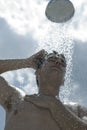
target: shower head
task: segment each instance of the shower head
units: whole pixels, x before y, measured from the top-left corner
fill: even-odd
[[[72,5],[71,1],[67,0],[51,0],[48,4],[46,8],[45,13],[47,17],[50,21],[58,23],[62,23],[68,21],[70,19],[71,19],[74,14],[75,10],[73,4]]]

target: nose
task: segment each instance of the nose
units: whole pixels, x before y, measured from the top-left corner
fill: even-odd
[[[62,58],[57,58],[59,59],[55,60],[55,64],[57,65],[61,65],[65,66],[64,60],[60,59]]]
[[[57,64],[60,64],[61,63],[61,59],[59,59],[55,60],[56,65]]]

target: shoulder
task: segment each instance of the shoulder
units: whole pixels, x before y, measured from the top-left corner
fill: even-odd
[[[78,116],[78,110],[79,104],[74,102],[70,102],[68,103],[64,103],[65,107],[73,112]]]
[[[74,113],[80,118],[84,121],[86,121],[87,124],[87,107],[84,106],[77,103],[71,102],[69,103],[64,103],[65,107]]]

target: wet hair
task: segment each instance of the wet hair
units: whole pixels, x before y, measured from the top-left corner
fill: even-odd
[[[55,56],[56,57],[62,56],[61,57],[65,64],[65,68],[66,66],[66,59],[64,55],[65,54],[59,54],[58,52],[54,51],[52,52],[54,53],[50,53],[44,57],[40,57],[37,64],[37,69],[40,69],[44,61],[48,59],[47,58]]]
[[[61,56],[62,60],[63,59],[65,66],[66,69],[66,59],[64,55],[65,54],[59,54],[58,52],[54,51],[52,52],[54,53],[48,53],[50,54],[46,55],[46,57],[43,57],[40,58],[37,65],[37,69],[40,69],[45,60],[47,59],[45,58],[48,57],[52,56],[50,57],[54,56],[57,57]],[[36,74],[36,82],[39,88],[39,84],[38,77]]]

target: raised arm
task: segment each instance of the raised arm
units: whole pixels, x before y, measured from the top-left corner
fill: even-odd
[[[4,72],[13,70],[29,67],[27,66],[31,66],[31,61],[29,61],[29,65],[27,63],[27,59],[15,59],[11,60],[13,59],[9,59],[7,60],[0,60],[0,73],[4,73]]]
[[[43,57],[48,53],[44,50],[42,50],[40,51],[29,58],[25,59],[21,59],[7,60],[0,60],[0,73],[3,73],[4,72],[18,69],[30,67],[36,69],[37,69],[37,66],[41,57]],[[15,104],[14,102],[18,100],[18,101],[20,100],[20,96],[21,96],[20,92],[14,88],[10,86],[4,78],[0,76],[0,103],[6,110],[8,109],[12,109],[10,108],[14,105],[11,104]]]
[[[8,71],[15,70],[23,68],[32,68],[36,69],[37,68],[37,64],[40,58],[41,57],[45,56],[47,52],[44,50],[42,50],[37,53],[33,55],[29,58],[23,59],[12,59],[4,60],[0,60],[0,74],[5,72]]]

